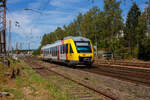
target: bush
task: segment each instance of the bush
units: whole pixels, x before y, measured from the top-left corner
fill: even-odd
[[[147,61],[150,60],[150,39],[148,39],[146,40],[141,43],[140,42],[139,48],[138,57],[139,59]]]
[[[38,49],[34,51],[33,54],[33,55],[38,56],[36,55],[40,55],[40,49]]]

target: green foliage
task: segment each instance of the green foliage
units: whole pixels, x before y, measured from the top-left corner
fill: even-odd
[[[150,38],[148,39],[142,41],[144,42],[140,43],[139,47],[139,51],[140,51],[138,54],[138,58],[141,59],[146,60],[150,60]]]
[[[36,56],[40,54],[41,52],[39,47],[38,49],[33,52],[33,55]]]
[[[121,15],[122,12],[120,8],[120,2],[119,2],[116,0],[104,0],[105,6],[104,4],[105,17],[106,21],[105,19],[105,26],[106,24],[105,28],[105,32],[104,35],[105,33],[107,37],[105,37],[109,40],[108,42],[109,46],[109,50],[112,51],[116,50],[115,49],[113,46],[114,42],[115,44],[117,40],[118,42],[117,37],[118,36],[121,34],[121,31],[123,27],[123,21]]]
[[[139,8],[136,3],[133,3],[133,4],[128,14],[126,22],[125,33],[125,37],[124,37],[126,41],[128,47],[130,48],[130,52],[131,56],[133,55],[133,51],[136,46],[138,42],[137,43],[137,38],[136,38],[138,34],[136,33],[138,33],[136,29],[138,24],[139,17],[141,13]]]
[[[140,9],[139,8],[136,3],[133,3],[132,7],[131,7],[129,12],[125,23],[123,23],[123,19],[121,15],[122,14],[122,10],[120,9],[120,5],[122,2],[122,0],[104,0],[104,10],[102,11],[96,6],[95,6],[89,10],[89,11],[84,14],[80,13],[78,14],[77,18],[68,25],[64,25],[64,27],[57,27],[57,29],[53,32],[44,35],[42,39],[41,44],[39,48],[36,52],[34,52],[35,55],[40,53],[40,51],[41,47],[47,44],[50,44],[58,40],[60,40],[67,36],[83,36],[88,38],[92,41],[93,45],[97,45],[99,50],[101,49],[110,51],[114,53],[114,55],[118,56],[122,56],[121,58],[133,57],[137,58],[137,54],[138,56],[140,51],[141,52],[140,46],[139,46],[143,39],[147,39],[150,35],[150,3],[149,1],[147,10],[141,13]]]
[[[98,47],[104,48],[108,48],[111,46],[110,50],[113,50],[112,47],[117,37],[120,33],[121,30],[123,26],[123,23],[121,15],[122,12],[120,8],[119,9],[120,4],[121,3],[116,0],[112,0],[110,1],[108,0],[104,0],[105,2],[105,9],[104,11],[100,11],[100,9],[96,6],[95,6],[92,8],[86,13],[84,15],[80,13],[79,14],[76,19],[67,26],[64,26],[62,30],[59,26],[54,32],[52,32],[48,34],[44,35],[41,43],[41,47],[46,44],[54,42],[54,41],[62,39],[67,36],[83,36],[88,38],[93,41],[91,42],[94,44],[98,43]],[[102,44],[104,45],[101,45]]]

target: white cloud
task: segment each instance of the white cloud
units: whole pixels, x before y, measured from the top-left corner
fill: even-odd
[[[75,3],[80,1],[78,0],[52,0],[49,2],[54,4],[52,5],[59,6],[57,5],[62,6],[62,5],[66,6],[66,4],[72,8],[73,9],[74,9],[73,11],[69,9],[67,10],[60,9],[50,10],[41,10],[42,14],[42,15],[38,13],[30,11],[24,11],[22,10],[13,12],[9,12],[7,15],[7,19],[12,21],[12,30],[11,30],[15,35],[13,39],[16,41],[28,42],[29,37],[30,37],[34,36],[33,41],[36,41],[37,45],[33,47],[36,48],[39,46],[41,39],[36,37],[41,37],[43,34],[51,32],[55,30],[58,26],[61,27],[64,25],[68,25],[71,21],[73,21],[78,14],[79,12],[83,13],[87,11],[89,9],[80,8],[73,6],[69,3]],[[38,1],[34,2],[28,4],[28,8],[35,9],[37,9],[41,7],[43,3],[41,2],[44,0],[36,0]],[[16,27],[16,21],[19,22],[20,27]],[[18,0],[13,0],[16,1]]]
[[[51,0],[50,3],[50,5],[57,7],[69,7],[67,6],[71,7],[70,3],[76,3],[80,1],[81,0]]]
[[[62,26],[69,23],[73,20],[75,16],[71,15],[71,13],[57,11],[53,10],[54,11],[44,11],[44,15],[42,15],[34,13],[28,13],[24,11],[8,13],[7,18],[7,19],[12,21],[12,32],[17,34],[21,36],[22,37],[30,36],[31,34],[31,28],[32,30],[32,35],[36,37],[37,36],[41,36],[42,34],[51,32],[55,30],[58,26]],[[19,21],[19,26],[21,27],[18,27],[15,25],[17,21],[18,23]]]
[[[65,5],[65,4],[58,0],[53,0],[49,3],[53,6],[62,7],[66,6]]]
[[[44,0],[38,0],[35,2],[33,2],[28,5],[28,7],[34,9],[34,8],[38,8],[42,5],[42,1]]]
[[[21,1],[22,0],[7,0],[8,5],[9,4],[13,3],[17,3]]]

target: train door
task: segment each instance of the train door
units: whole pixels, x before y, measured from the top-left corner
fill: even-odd
[[[68,44],[65,44],[65,50],[66,56],[66,60],[68,60]]]
[[[69,60],[73,60],[73,50],[71,44],[68,44],[68,58]]]
[[[66,60],[66,54],[65,49],[65,45],[64,44],[60,46],[61,50],[60,48],[60,58],[62,61]]]

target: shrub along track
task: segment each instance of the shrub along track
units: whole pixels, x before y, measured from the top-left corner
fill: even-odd
[[[70,90],[72,90],[71,94],[76,96],[76,97],[80,99],[78,100],[118,100],[118,98],[117,97],[113,97],[113,96],[107,93],[105,93],[101,91],[99,91],[84,84],[78,81],[71,79],[71,78],[59,73],[60,72],[56,72],[52,70],[51,69],[51,68],[60,66],[61,65],[53,64],[50,66],[44,66],[44,64],[37,62],[40,60],[36,58],[26,57],[27,58],[22,58],[22,60],[23,60],[28,64],[37,72],[41,75],[45,77],[48,77],[50,73],[53,74],[55,74],[62,77],[75,83],[79,85],[76,87],[64,87],[67,88]],[[84,91],[88,91],[86,90],[92,91],[100,96],[101,97],[96,98],[98,97],[93,97],[93,96],[86,92]],[[45,63],[44,61],[43,63]],[[80,88],[81,87],[83,88]]]

